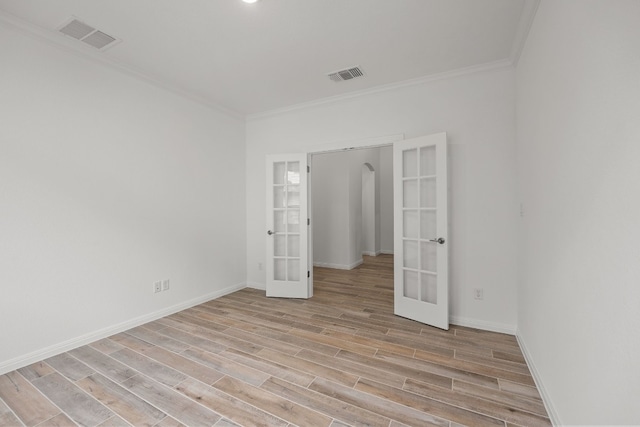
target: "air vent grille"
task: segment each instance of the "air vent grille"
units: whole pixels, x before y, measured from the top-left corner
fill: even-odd
[[[357,67],[352,67],[344,70],[340,70],[335,72],[329,73],[328,76],[332,81],[338,82],[352,79],[365,76],[360,68],[356,66]]]
[[[100,50],[104,50],[118,43],[120,40],[105,33],[74,18],[71,18],[58,28],[60,32],[84,43]]]

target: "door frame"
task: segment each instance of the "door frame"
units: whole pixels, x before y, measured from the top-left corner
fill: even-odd
[[[358,149],[379,148],[393,145],[393,143],[404,140],[406,136],[402,133],[370,138],[361,139],[350,141],[342,141],[323,144],[310,147],[306,152],[307,156],[307,163],[313,172],[313,164],[312,160],[314,155],[348,151]],[[308,232],[308,268],[310,272],[309,286],[313,295],[313,231],[314,227],[313,212],[313,197],[311,189],[311,182],[313,178],[313,173],[309,173],[307,178],[308,188],[308,196],[307,200],[308,206],[308,216],[310,220],[310,226]]]

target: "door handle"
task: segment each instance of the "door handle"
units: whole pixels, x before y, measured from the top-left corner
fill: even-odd
[[[268,230],[267,233],[269,235],[271,235],[276,234],[270,230]]]
[[[443,244],[445,243],[445,239],[443,238],[438,238],[436,239],[429,239],[430,242],[434,242],[436,243]]]

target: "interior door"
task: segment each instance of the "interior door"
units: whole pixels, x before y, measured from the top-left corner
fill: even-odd
[[[394,314],[447,330],[449,327],[448,300],[448,243],[447,194],[447,156],[446,133],[441,133],[393,143],[394,203]]]
[[[267,156],[266,172],[267,215],[266,222],[267,226],[266,269],[267,276],[266,285],[266,295],[270,297],[307,298],[311,296],[310,270],[308,266],[308,219],[307,154],[285,154]]]

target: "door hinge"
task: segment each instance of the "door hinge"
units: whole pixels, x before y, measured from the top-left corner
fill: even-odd
[[[310,271],[307,272],[307,277],[310,278]]]
[[[310,173],[310,166],[307,166],[307,173]]]
[[[307,221],[307,225],[310,225],[310,220],[308,217]]]

